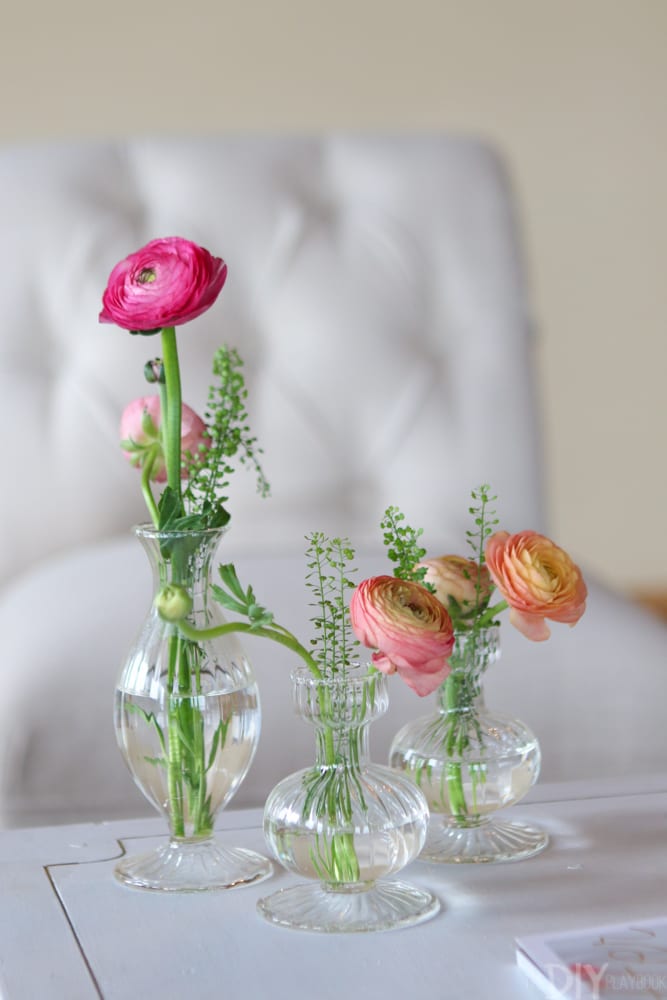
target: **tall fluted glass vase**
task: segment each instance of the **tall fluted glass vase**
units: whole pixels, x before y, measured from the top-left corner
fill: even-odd
[[[440,905],[432,893],[390,878],[418,855],[427,833],[428,811],[423,794],[410,779],[369,760],[368,725],[388,708],[387,680],[384,675],[361,668],[348,668],[326,678],[316,679],[305,668],[292,674],[294,703],[301,716],[316,728],[315,764],[286,778],[276,786],[265,803],[264,833],[274,855],[288,870],[311,881],[280,890],[259,902],[259,911],[273,923],[296,929],[326,932],[366,932],[412,925],[435,915]]]
[[[431,814],[428,836],[420,859],[432,862],[494,862],[519,860],[536,854],[546,846],[549,839],[543,830],[495,813],[519,802],[538,779],[541,757],[538,740],[532,731],[521,721],[487,710],[484,699],[483,682],[485,670],[500,656],[499,628],[458,632],[450,662],[453,670],[437,692],[436,712],[406,724],[395,737],[390,748],[390,765],[410,777],[426,796]]]
[[[215,815],[228,803],[247,774],[257,746],[260,730],[260,702],[252,668],[235,634],[227,634],[211,641],[195,641],[182,637],[175,626],[164,622],[153,605],[122,669],[115,696],[115,727],[119,748],[139,789],[168,822],[170,839],[155,851],[123,858],[116,868],[116,877],[125,884],[146,889],[192,891],[230,887],[254,882],[272,873],[270,861],[246,849],[223,847],[214,836]],[[173,599],[192,603],[186,620],[200,629],[225,623],[217,603],[209,600],[211,562],[220,541],[222,530],[160,532],[149,526],[138,526],[134,532],[143,545],[152,566],[154,595],[174,584]]]

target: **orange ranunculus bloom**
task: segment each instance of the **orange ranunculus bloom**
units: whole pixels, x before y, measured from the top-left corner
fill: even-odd
[[[378,576],[362,581],[354,590],[350,604],[350,618],[355,635],[366,646],[377,650],[372,657],[374,665],[386,674],[397,672],[418,695],[423,696],[431,693],[444,681],[450,671],[448,660],[454,644],[453,626],[448,612],[436,597],[419,584],[390,576]]]
[[[491,536],[486,543],[485,558],[490,574],[498,589],[510,607],[510,620],[527,638],[537,641],[548,639],[550,632],[545,619],[574,625],[585,612],[587,589],[580,570],[567,553],[548,538],[533,531],[525,531],[512,535],[502,530]]]

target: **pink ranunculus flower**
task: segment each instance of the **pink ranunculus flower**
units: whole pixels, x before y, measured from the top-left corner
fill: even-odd
[[[366,646],[377,650],[372,657],[373,663],[381,671],[388,674],[397,672],[419,696],[428,695],[442,683],[450,672],[448,660],[454,644],[453,626],[448,612],[436,597],[419,584],[390,576],[378,576],[362,581],[354,590],[350,604],[350,617],[353,630],[358,639]]]
[[[582,617],[586,607],[587,589],[580,570],[567,553],[548,538],[533,531],[525,531],[512,535],[504,530],[491,536],[485,545],[485,558],[491,577],[510,608],[510,621],[529,639],[540,641],[547,639],[551,633],[544,619],[567,623],[572,626]]]
[[[157,394],[136,399],[127,405],[121,416],[120,429],[121,444],[126,456],[133,465],[141,468],[149,457],[153,462],[150,478],[156,482],[165,482],[167,478],[166,465],[159,430],[161,422],[160,398]],[[181,447],[183,456],[197,454],[201,445],[208,441],[206,424],[187,404],[182,404]],[[187,479],[187,469],[183,468],[181,475]]]
[[[416,568],[425,567],[426,573],[423,582],[431,584],[435,589],[435,595],[446,607],[452,617],[460,619],[463,623],[474,615],[476,611],[485,609],[494,587],[487,567],[467,558],[455,555],[443,555],[443,556],[425,559],[418,563]]]
[[[136,332],[155,332],[161,328],[181,325],[204,313],[216,300],[226,280],[227,266],[223,260],[212,256],[207,250],[188,240],[178,237],[171,237],[152,241],[117,264],[111,272],[103,297],[103,308],[99,316],[100,322],[114,323],[124,329]]]

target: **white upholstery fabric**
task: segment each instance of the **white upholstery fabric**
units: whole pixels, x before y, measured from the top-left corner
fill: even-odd
[[[268,504],[256,497],[251,476],[239,475],[233,487],[234,537],[256,551],[300,551],[304,532],[315,529],[349,534],[360,547],[376,544],[378,519],[388,502],[400,504],[434,541],[461,538],[470,485],[489,478],[504,499],[506,514],[523,523],[539,517],[526,315],[504,179],[494,155],[475,143],[440,138],[384,139],[316,138],[141,141],[120,145],[41,147],[5,151],[0,157],[0,300],[3,304],[0,389],[5,415],[1,443],[5,469],[21,470],[21,488],[4,491],[0,541],[3,579],[55,550],[118,533],[145,515],[137,478],[118,455],[118,415],[129,400],[146,392],[142,364],[159,350],[159,341],[97,324],[101,293],[114,263],[156,235],[185,235],[228,260],[229,280],[215,308],[182,330],[179,338],[185,398],[196,409],[204,406],[213,350],[224,341],[238,346],[246,362],[253,425],[264,449],[274,496]],[[25,523],[27,495],[33,502],[30,531]]]
[[[3,696],[0,700],[0,823],[15,824],[128,814],[145,808],[115,749],[111,720],[112,691],[123,654],[151,598],[145,555],[128,535],[131,524],[145,518],[137,475],[120,456],[117,427],[123,405],[147,391],[141,370],[160,342],[97,324],[102,289],[114,263],[155,236],[186,235],[227,260],[230,277],[216,306],[179,333],[185,400],[197,410],[204,407],[213,350],[223,341],[238,347],[245,361],[252,426],[262,445],[273,497],[257,498],[251,474],[238,472],[231,486],[232,525],[224,549],[286,625],[307,629],[307,596],[303,588],[303,535],[314,529],[351,536],[367,573],[386,571],[378,522],[387,504],[398,504],[423,534],[430,554],[462,550],[470,487],[488,480],[499,494],[503,527],[544,529],[538,421],[531,364],[532,339],[508,186],[498,157],[481,143],[444,136],[379,137],[335,135],[324,137],[234,137],[26,147],[0,151],[0,402],[0,445],[5,473],[0,522],[0,633],[3,637]],[[587,714],[577,695],[580,677],[592,677],[586,693],[595,706],[608,676],[617,687],[630,655],[654,679],[667,651],[667,631],[601,591],[583,625],[539,649],[504,630],[513,660],[489,682],[506,708],[530,707],[534,726],[549,748],[544,772],[550,777],[617,772],[640,751],[634,721],[620,734],[622,695],[614,691],[614,712]],[[294,724],[289,707],[289,657],[257,640],[247,643],[261,683],[264,714],[262,744],[236,804],[260,803],[278,778],[310,760],[312,734]],[[427,707],[396,682],[390,716],[374,727],[375,756],[381,759],[398,724]],[[657,763],[655,739],[664,755],[664,736],[653,733],[652,751],[635,759],[637,767]],[[620,751],[608,753],[607,728]],[[664,699],[661,676],[653,695]]]

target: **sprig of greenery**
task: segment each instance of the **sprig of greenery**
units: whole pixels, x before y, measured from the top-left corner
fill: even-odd
[[[426,556],[426,549],[419,544],[419,539],[423,533],[423,529],[415,529],[405,523],[405,516],[397,506],[388,506],[380,525],[383,532],[383,540],[387,550],[387,556],[394,565],[394,576],[401,579],[420,583],[432,592],[436,589],[430,584],[423,581],[428,569],[417,565]]]
[[[201,445],[197,453],[186,457],[188,479],[184,491],[184,499],[189,513],[198,515],[204,519],[204,526],[219,526],[226,498],[223,494],[228,486],[230,476],[234,470],[234,460],[254,468],[257,478],[257,490],[263,498],[269,494],[270,487],[261,467],[259,456],[262,452],[250,430],[246,404],[248,394],[241,369],[244,363],[235,349],[225,346],[218,349],[214,356],[212,370],[217,381],[210,387],[205,420],[207,427],[207,442]],[[227,514],[222,523],[229,519]]]
[[[491,494],[489,484],[483,484],[471,491],[471,497],[474,502],[467,510],[473,518],[474,528],[466,530],[466,539],[473,553],[473,558],[478,567],[475,582],[475,602],[473,610],[464,616],[468,621],[472,618],[471,630],[476,634],[493,623],[496,608],[488,608],[488,597],[482,602],[481,593],[482,569],[485,563],[484,551],[487,538],[493,533],[499,522],[493,505],[497,499],[496,494]]]
[[[319,609],[319,613],[311,618],[317,635],[311,641],[314,657],[328,673],[335,673],[349,667],[352,650],[360,644],[352,635],[348,609],[349,604],[347,593],[356,586],[350,577],[356,570],[350,566],[356,555],[348,539],[335,538],[330,539],[320,532],[314,532],[305,537],[308,543],[306,551],[307,565],[306,584],[316,599],[310,605]]]
[[[491,506],[497,499],[497,495],[491,495],[489,484],[483,484],[471,491],[472,500],[478,502],[477,506],[473,505],[469,507],[469,513],[473,516],[475,529],[466,531],[467,544],[473,549],[474,558],[481,570],[485,562],[484,551],[486,540],[493,532],[499,522],[495,515],[495,510]]]

